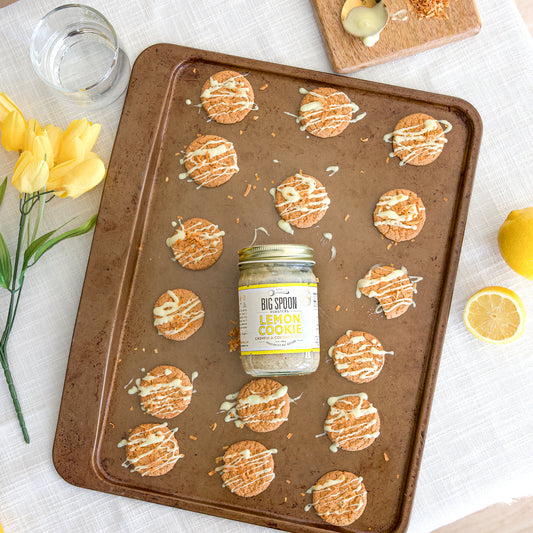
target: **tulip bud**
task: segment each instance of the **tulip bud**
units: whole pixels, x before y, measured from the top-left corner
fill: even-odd
[[[101,129],[101,125],[97,123],[95,124],[84,119],[77,119],[72,121],[65,131],[64,139],[79,137],[84,144],[88,153],[92,149],[95,143]]]
[[[49,168],[44,160],[35,158],[32,153],[28,151],[24,151],[21,155],[15,167],[12,179],[12,184],[22,193],[31,193],[37,191],[45,186],[49,175]]]
[[[54,158],[53,149],[46,130],[41,133],[34,138],[32,147],[31,151],[35,158],[40,160],[44,160],[47,164],[49,168],[52,168],[54,164]]]
[[[2,123],[10,112],[17,111],[23,119],[22,112],[18,108],[12,100],[4,93],[0,91],[0,123]]]
[[[1,142],[5,149],[9,151],[19,151],[23,149],[24,144],[26,124],[20,112],[14,110],[9,112],[3,121],[1,127],[2,133],[1,138]]]
[[[54,194],[62,198],[69,197],[76,198],[88,191],[100,183],[105,175],[105,167],[101,159],[91,152],[87,159],[81,162],[73,160],[62,163],[52,168],[47,186],[48,190],[54,190]]]
[[[31,151],[33,147],[33,141],[37,135],[41,134],[42,129],[38,121],[34,119],[30,119],[27,124],[25,132],[24,145],[23,151]]]
[[[55,126],[51,124],[47,124],[44,128],[48,135],[53,150],[54,158],[58,158],[62,138],[63,136],[63,130],[59,127]]]

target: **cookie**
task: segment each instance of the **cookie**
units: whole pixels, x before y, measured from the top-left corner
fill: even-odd
[[[442,122],[446,127],[446,132],[450,130],[451,126],[447,121],[438,121],[429,115],[422,113],[416,113],[402,118],[395,126],[393,133],[385,136],[388,141],[392,135],[393,151],[392,155],[400,158],[402,164],[408,164],[416,166],[424,166],[429,164],[436,160],[442,152],[444,145],[447,141],[445,137],[445,132],[439,122]]]
[[[198,218],[193,218],[183,222],[179,221],[179,227],[176,228],[174,235],[166,240],[166,244],[170,247],[177,262],[182,266],[190,270],[203,270],[212,266],[219,258],[223,250],[223,237],[226,233],[218,228],[218,226],[204,219]]]
[[[219,123],[227,124],[231,124],[242,121],[246,116],[254,107],[254,92],[248,80],[242,75],[237,72],[228,70],[224,71],[220,71],[210,77],[205,83],[202,88],[201,97],[201,102],[209,117]]]
[[[394,189],[383,194],[380,198],[376,206],[373,216],[374,224],[379,231],[387,238],[393,241],[398,242],[410,240],[416,237],[421,231],[426,219],[426,211],[421,199],[414,192],[404,189]]]
[[[345,93],[329,87],[321,87],[307,93],[303,98],[300,105],[298,120],[301,125],[301,129],[315,136],[322,138],[327,138],[339,135],[343,132],[350,123],[354,109],[358,108],[353,104]]]
[[[262,378],[251,381],[242,388],[238,395],[236,407],[237,413],[243,424],[253,431],[260,432],[265,432],[272,431],[278,428],[281,424],[287,420],[290,409],[290,400],[287,390],[287,386],[283,386],[275,380],[266,378]]]
[[[193,389],[191,382],[188,376],[178,368],[166,365],[156,367],[145,375],[139,382],[138,389],[141,404],[144,411],[158,418],[165,419],[173,418],[183,412],[188,406],[191,400]]]
[[[231,492],[243,497],[253,497],[267,489],[275,476],[274,471],[274,461],[272,457],[272,453],[277,453],[277,449],[269,450],[260,443],[255,441],[246,440],[237,442],[230,446],[222,458],[223,466],[216,467],[216,471],[221,472],[221,476],[224,484]]]
[[[380,421],[377,409],[369,402],[366,393],[347,395],[339,397],[332,397],[328,399],[329,411],[325,421],[324,428],[328,436],[333,443],[329,450],[336,452],[339,448],[349,451],[358,451],[370,446],[379,435]]]
[[[394,353],[385,351],[378,339],[369,333],[349,330],[337,340],[335,344],[330,350],[330,354],[333,360],[337,372],[343,377],[355,383],[364,383],[372,381],[378,376],[382,369],[385,361],[385,355]]]
[[[293,226],[300,228],[306,228],[315,224],[323,218],[330,204],[330,200],[324,186],[315,178],[304,174],[298,173],[284,180],[275,190],[275,206],[282,219],[283,219]]]
[[[371,298],[376,298],[379,302],[377,312],[383,312],[387,319],[395,318],[406,312],[413,303],[414,288],[408,275],[405,268],[399,269],[389,266],[375,266],[365,276],[357,282],[356,296],[360,299],[361,293]]]
[[[212,135],[205,135],[197,138],[188,146],[184,157],[181,161],[188,173],[180,174],[181,179],[190,176],[199,187],[217,187],[227,182],[239,169],[237,165],[237,156],[233,144],[228,140],[218,136]]]
[[[335,470],[324,474],[311,489],[313,501],[312,505],[317,513],[324,521],[337,526],[346,526],[351,524],[361,516],[365,509],[367,501],[367,492],[363,483],[363,478],[355,475],[354,473],[346,471]]]
[[[201,302],[198,296],[190,290],[184,289],[167,290],[157,301],[153,310],[154,324],[160,334],[169,339],[178,341],[185,340],[193,334],[202,326],[205,313]]]
[[[179,447],[174,435],[174,432],[167,427],[166,424],[143,424],[136,427],[131,433],[127,439],[125,446],[127,459],[123,466],[132,466],[133,470],[139,473],[143,476],[158,476],[163,475],[170,471],[178,460],[184,456],[179,454]]]

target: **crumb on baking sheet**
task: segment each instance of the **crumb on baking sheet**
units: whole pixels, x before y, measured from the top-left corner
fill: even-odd
[[[288,433],[286,437],[287,439],[291,439],[293,435],[293,433]]]
[[[389,460],[389,458],[386,452],[384,452],[384,455],[383,453],[385,461],[388,462]]]
[[[259,181],[259,178],[258,173],[255,173],[256,182],[257,181]]]
[[[446,202],[449,200],[447,199],[449,198],[445,197],[442,199]]]
[[[287,497],[284,497],[284,503],[288,502],[287,501]]]
[[[114,423],[110,421],[109,424],[111,427],[115,428],[115,424]]]
[[[165,177],[165,182],[168,182],[169,181],[169,177],[167,177],[169,176]]]
[[[364,171],[362,170],[359,171],[361,172],[359,173],[364,174]]]
[[[368,137],[364,138],[360,138],[361,143],[362,142],[366,142],[368,141]]]
[[[143,347],[142,350],[144,352],[147,350]]]
[[[239,224],[240,219],[237,217],[236,219],[236,223]]]
[[[228,449],[229,447],[229,445],[226,445],[221,448],[224,450],[224,451]]]
[[[346,214],[344,218],[345,223],[350,217],[350,214]]]
[[[253,185],[252,188],[254,191],[256,189],[256,185]]]
[[[339,306],[338,304],[335,309],[336,312],[338,312],[341,308],[340,304]]]
[[[258,89],[261,91],[265,90],[268,86],[268,83],[266,83]]]
[[[231,200],[233,200],[233,196],[229,195],[227,195],[227,198]]]
[[[134,347],[133,350],[136,351],[139,349],[136,347]]]
[[[216,427],[217,427],[217,423],[215,421],[210,427],[211,431],[215,431]]]
[[[243,130],[240,130],[239,133],[241,136],[243,134]]]
[[[243,194],[244,197],[248,196],[248,195],[250,192],[252,188],[251,184],[248,184],[244,193]]]
[[[208,475],[211,476],[215,474],[216,472],[216,470],[213,470],[209,472]]]
[[[420,20],[424,18],[434,18],[449,19],[444,9],[449,6],[449,0],[410,0],[411,4],[414,9],[418,19]]]
[[[236,326],[235,325],[227,335],[231,338],[228,342],[230,352],[232,352],[236,351],[240,349],[240,329]]]
[[[291,482],[288,478],[286,481],[287,484],[291,484]]]
[[[133,406],[130,406],[130,411],[133,411]]]
[[[392,247],[392,243],[389,243],[387,246],[387,250],[388,250]]]
[[[193,435],[189,435],[189,439],[192,440],[196,441],[197,439],[197,437]]]
[[[276,135],[275,132],[272,132],[271,135],[273,137],[277,136]]]
[[[258,116],[254,116],[253,119],[253,120],[257,120],[259,117]]]
[[[387,157],[386,160],[386,164],[388,164],[390,160],[390,157]]]

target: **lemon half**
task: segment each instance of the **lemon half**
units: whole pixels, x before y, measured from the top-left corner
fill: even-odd
[[[523,333],[526,316],[525,309],[521,299],[515,292],[503,287],[492,286],[482,289],[473,295],[468,301],[464,310],[463,319],[466,327],[478,339],[495,344],[506,344],[515,340]]]

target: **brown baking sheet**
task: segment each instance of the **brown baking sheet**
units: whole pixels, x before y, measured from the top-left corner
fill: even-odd
[[[161,44],[146,49],[135,64],[108,172],[73,339],[54,448],[54,463],[61,476],[75,485],[295,532],[344,531],[405,531],[412,502],[455,277],[481,135],[481,119],[471,104],[459,99],[171,45]],[[227,335],[238,316],[237,283],[237,250],[250,244],[259,225],[270,231],[270,238],[259,232],[257,243],[305,243],[314,247],[319,285],[321,360],[319,370],[311,376],[279,378],[293,398],[302,395],[292,406],[289,420],[274,432],[260,434],[226,423],[218,410],[226,395],[237,391],[250,379],[241,368],[238,352],[229,353]],[[158,421],[141,411],[137,397],[126,393],[131,381],[160,364],[173,364],[189,374],[199,372],[190,408],[170,422],[184,456],[167,475],[145,478],[122,467],[126,452],[116,445],[138,424]],[[368,448],[359,452],[329,452],[329,438],[319,437],[328,408],[327,397],[365,391],[381,415],[381,436]],[[224,489],[218,475],[208,476],[224,447],[242,439],[253,439],[279,451],[274,457],[276,477],[268,489],[255,498],[241,498]],[[327,470],[346,469],[364,477],[369,502],[362,518],[344,529],[327,525],[312,511],[303,511],[311,496],[302,494]],[[298,230],[291,236],[277,229],[277,215],[268,190],[299,169],[323,181],[332,203],[318,227]],[[381,139],[401,117],[414,112],[424,112],[454,124],[441,157],[427,167],[399,166],[397,158],[386,159],[392,147]],[[368,115],[334,139],[319,139],[300,131],[294,120],[301,98],[300,89],[327,85],[342,89]],[[229,182],[215,189],[200,188],[179,178],[181,152],[199,133],[220,135],[234,142],[240,170]],[[187,271],[173,262],[164,240],[174,232],[171,223],[178,216],[200,216],[216,223],[226,232],[223,255],[211,269],[199,272]],[[376,300],[355,298],[355,283],[377,262],[406,267],[411,275],[423,276],[413,309],[391,321],[375,313]],[[227,126],[208,121],[198,104],[202,84],[212,74],[227,67],[247,74],[259,108],[240,123]],[[348,329],[360,329],[376,335],[387,350],[394,350],[377,380],[360,386],[339,377],[327,355],[328,348]],[[425,227],[415,241],[389,247],[372,224],[372,211],[380,195],[391,188],[410,188],[421,196],[428,212]],[[165,290],[180,287],[195,291],[203,302],[207,314],[202,328],[185,342],[173,342],[158,335],[151,321],[153,304]],[[330,178],[325,168],[335,165],[340,169]],[[243,194],[248,183],[256,186],[246,198]],[[330,244],[322,237],[324,231],[334,234]],[[332,243],[337,249],[336,259],[330,260]]]

